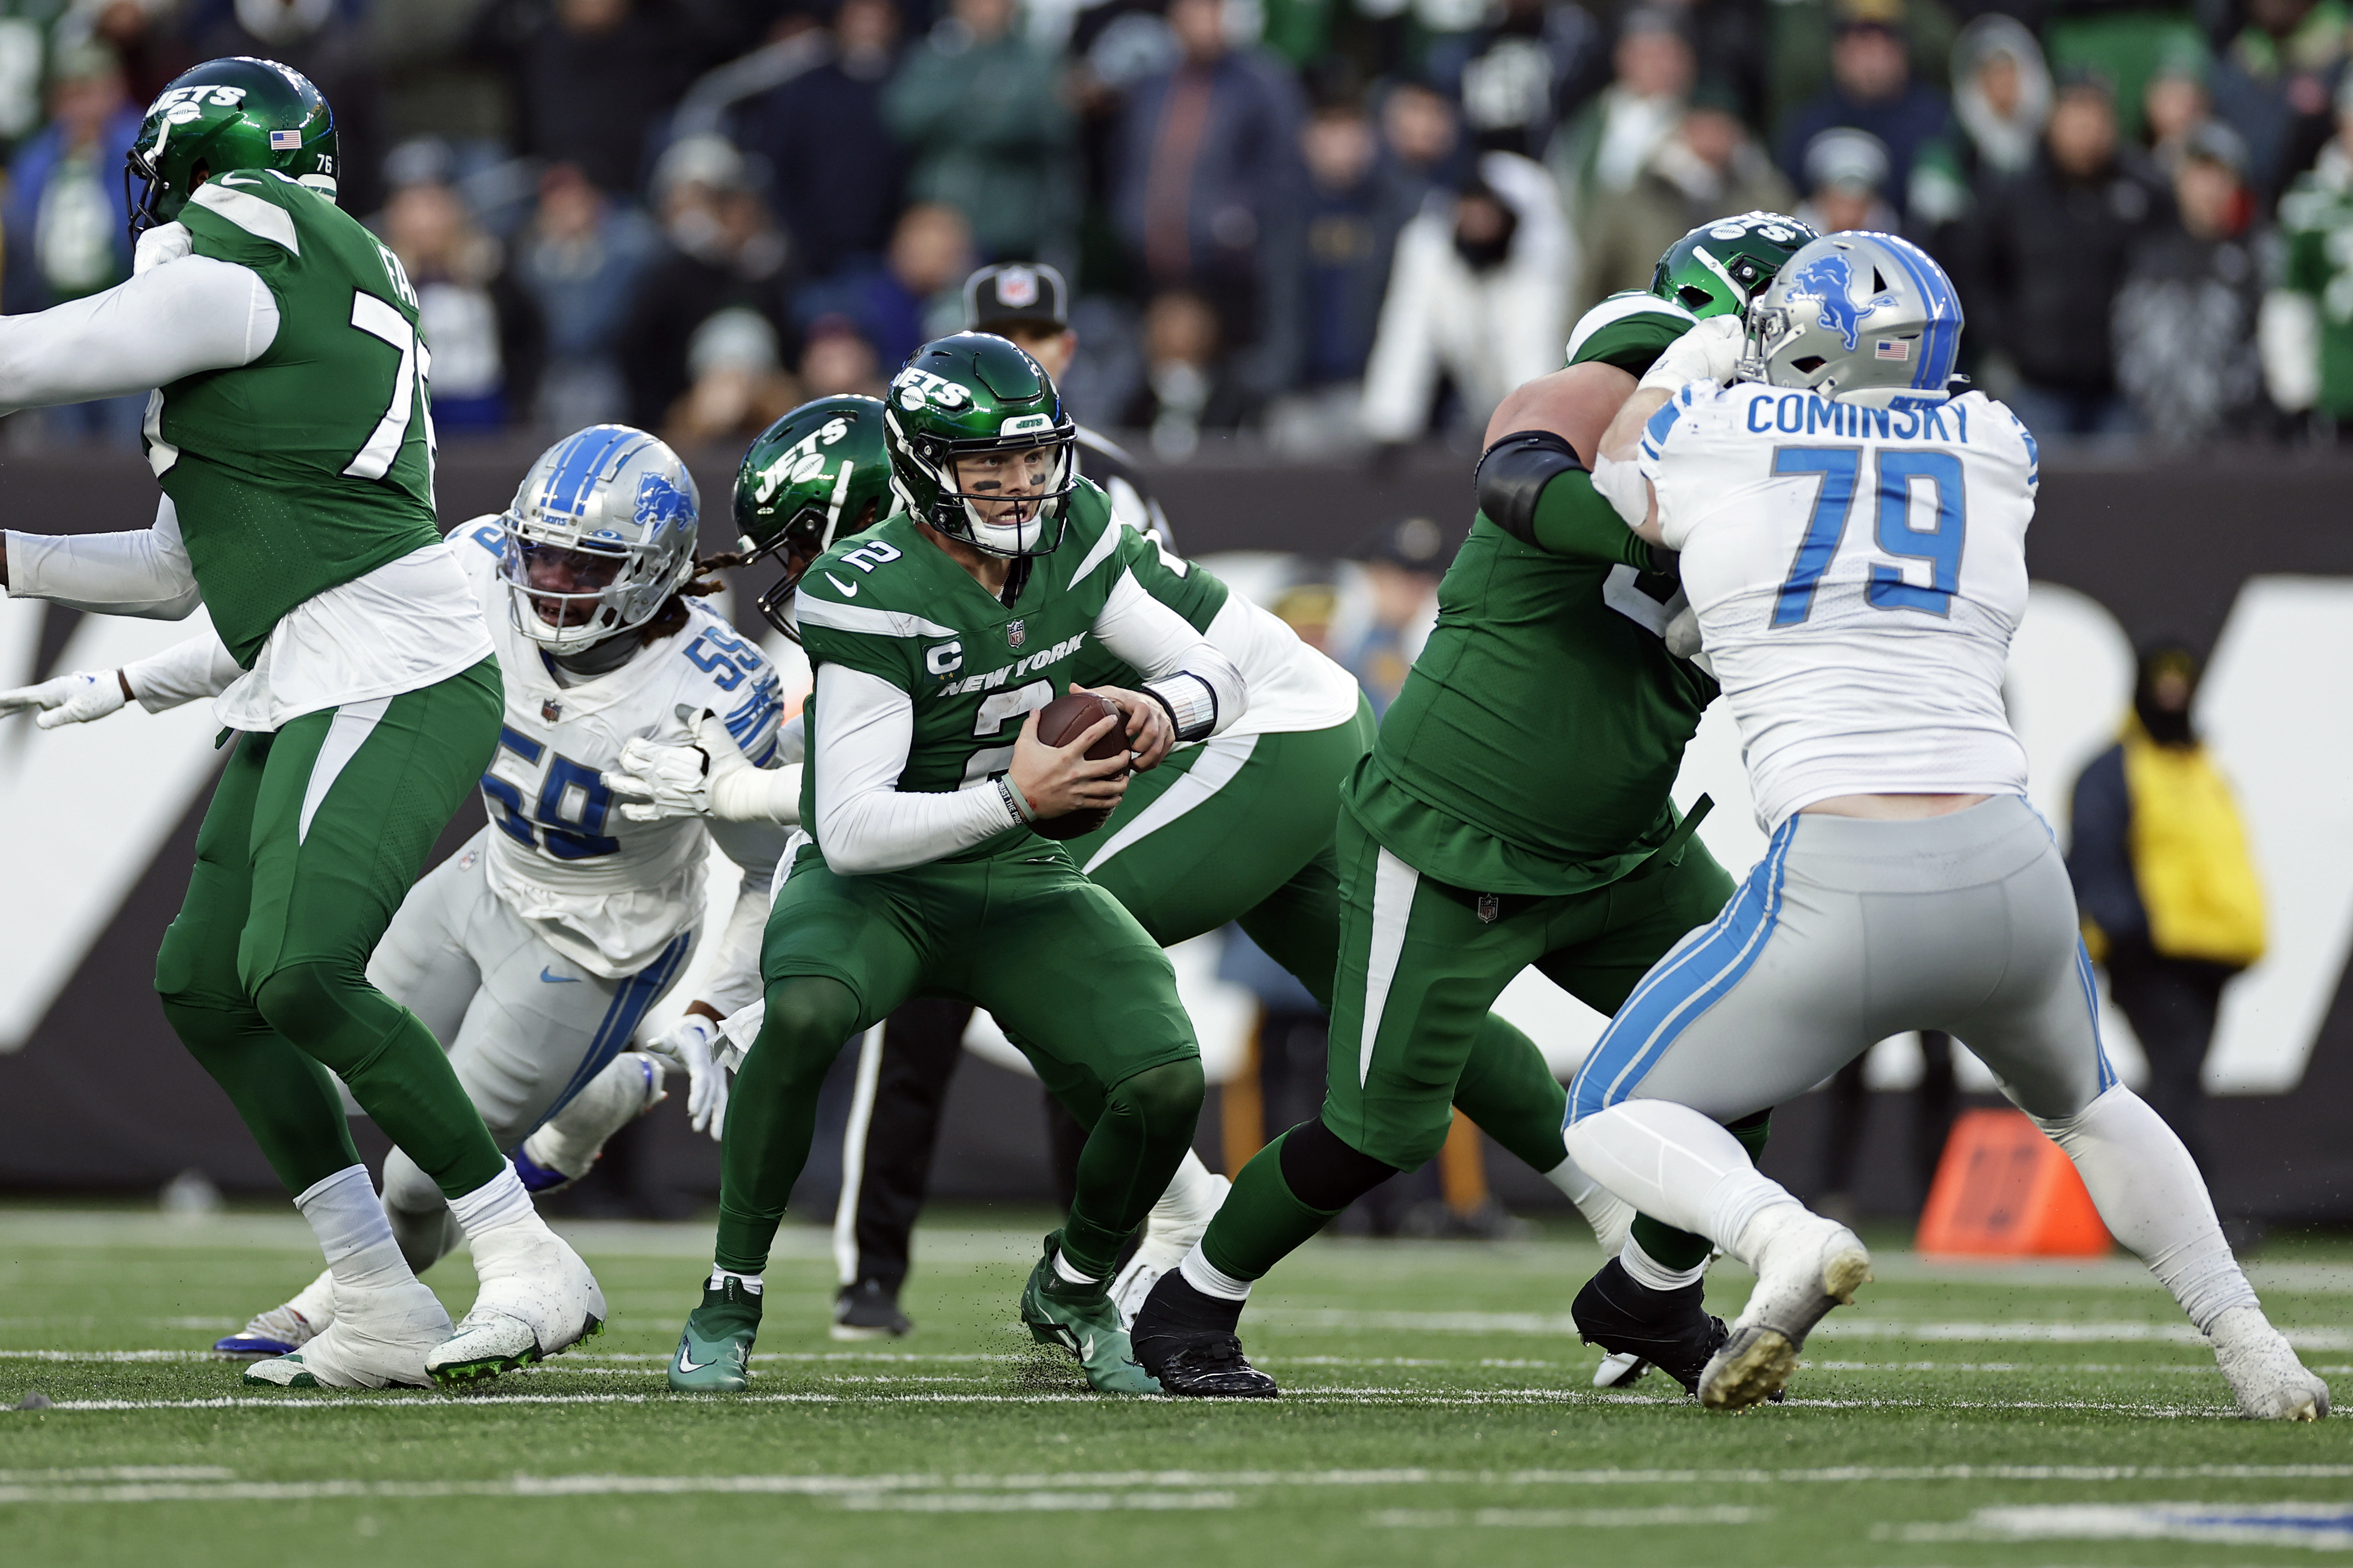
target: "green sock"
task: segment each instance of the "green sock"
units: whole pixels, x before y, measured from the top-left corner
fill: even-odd
[[[818,1095],[828,1069],[858,1023],[858,1002],[849,989],[833,979],[794,975],[769,986],[762,1031],[738,1070],[726,1115],[720,1208],[714,1258],[720,1268],[750,1276],[764,1273],[775,1235],[812,1144]]]
[[[1198,1058],[1152,1068],[1112,1086],[1079,1157],[1076,1189],[1060,1243],[1062,1256],[1079,1271],[1101,1279],[1112,1275],[1120,1248],[1143,1223],[1169,1184],[1192,1141],[1205,1091],[1205,1081]]]
[[[1674,1228],[1644,1215],[1639,1215],[1632,1224],[1631,1234],[1642,1251],[1664,1268],[1688,1270],[1704,1262],[1713,1246],[1706,1238]],[[1726,1126],[1755,1163],[1759,1160],[1769,1138],[1771,1111],[1767,1110]]]
[[[257,1013],[227,1011],[164,999],[162,1004],[168,1021],[191,1055],[219,1083],[288,1193],[299,1194],[327,1177],[360,1163],[342,1102],[325,1068],[272,1031]]]
[[[1454,1091],[1453,1104],[1498,1144],[1539,1173],[1551,1172],[1567,1157],[1562,1132],[1567,1105],[1565,1088],[1554,1078],[1540,1051],[1525,1035],[1491,1012],[1478,1029]]]
[[[1263,1277],[1280,1260],[1319,1233],[1340,1211],[1313,1208],[1294,1194],[1281,1170],[1282,1150],[1291,1134],[1287,1132],[1266,1145],[1244,1165],[1200,1242],[1206,1259],[1225,1275],[1250,1281]]]

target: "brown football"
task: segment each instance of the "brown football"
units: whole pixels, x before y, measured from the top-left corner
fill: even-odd
[[[1098,695],[1082,692],[1061,697],[1039,710],[1037,734],[1042,744],[1058,747],[1068,745],[1107,714],[1115,717],[1121,712],[1115,704]],[[1041,836],[1059,840],[1076,838],[1099,830],[1112,815],[1108,809],[1091,809],[1070,813],[1032,823],[1032,830]],[[1101,761],[1126,755],[1128,749],[1124,725],[1116,725],[1087,750],[1088,760]]]

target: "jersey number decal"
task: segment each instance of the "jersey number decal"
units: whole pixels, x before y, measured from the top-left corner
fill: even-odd
[[[481,788],[492,805],[491,817],[500,828],[528,847],[540,848],[560,860],[582,860],[618,852],[619,840],[601,834],[612,799],[596,770],[558,754],[549,759],[545,778],[532,807],[527,813],[521,786],[491,772],[481,776]],[[499,747],[535,768],[548,752],[543,744],[502,725]]]
[[[740,640],[714,628],[702,632],[684,651],[685,659],[712,675],[719,691],[734,691],[747,674],[757,674],[762,667],[761,655]]]
[[[1054,700],[1053,682],[1040,679],[1016,689],[990,694],[982,700],[973,729],[974,739],[987,739],[1000,735],[1008,720],[1018,725],[1029,711],[1045,707]],[[963,787],[971,787],[1009,769],[1013,752],[1011,744],[977,751],[969,758],[963,777]]]
[[[399,310],[374,295],[355,289],[353,301],[351,326],[392,346],[401,354],[387,407],[366,442],[343,471],[343,475],[371,480],[383,480],[397,459],[413,419],[422,419],[427,449],[427,482],[430,487],[435,442],[427,388],[429,357],[412,323]],[[406,288],[406,278],[395,271],[396,287]]]
[[[1931,582],[1926,588],[1906,581],[1901,568],[1874,563],[1866,589],[1866,602],[1880,609],[1915,609],[1939,616],[1948,615],[1951,596],[1957,590],[1966,530],[1963,477],[1959,458],[1948,452],[1889,450],[1879,453],[1873,485],[1877,496],[1873,539],[1880,549],[1897,558],[1928,562]],[[1818,475],[1820,479],[1809,523],[1775,603],[1771,625],[1776,628],[1800,624],[1809,618],[1815,594],[1844,536],[1858,489],[1862,447],[1776,447],[1773,472],[1778,477]],[[1936,487],[1936,512],[1934,526],[1924,531],[1911,526],[1913,480],[1925,479]]]

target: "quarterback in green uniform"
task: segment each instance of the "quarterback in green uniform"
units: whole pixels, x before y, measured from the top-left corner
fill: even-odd
[[[135,277],[115,289],[0,324],[0,409],[51,405],[153,389],[143,435],[164,496],[151,531],[52,538],[9,532],[0,578],[9,592],[101,612],[179,619],[201,605],[244,673],[217,700],[220,723],[237,736],[198,837],[189,892],[157,958],[155,984],[174,1030],[228,1095],[321,1240],[335,1279],[335,1325],[295,1353],[248,1367],[248,1383],[371,1386],[479,1378],[562,1350],[600,1326],[605,1304],[585,1264],[542,1223],[426,1025],[366,982],[364,965],[442,826],[481,774],[500,735],[501,679],[470,584],[436,528],[427,365],[416,293],[394,254],[334,204],[334,118],[309,80],[275,62],[231,58],[178,77],[148,110],[128,158],[137,200]],[[470,1239],[482,1289],[456,1332],[404,1260],[347,1130],[335,1078],[437,1184]]]
[[[1134,1362],[1107,1287],[1119,1249],[1165,1190],[1189,1147],[1204,1089],[1198,1050],[1166,956],[1133,916],[1032,825],[1117,805],[1130,764],[1147,773],[1176,744],[1229,730],[1248,707],[1242,674],[1186,620],[1142,589],[1136,574],[1159,568],[1156,548],[1113,519],[1102,494],[1074,476],[1073,426],[1044,370],[1003,338],[967,332],[926,344],[892,381],[884,416],[893,489],[902,509],[867,531],[831,543],[797,581],[794,619],[814,671],[799,818],[807,836],[788,855],[764,941],[765,1018],[742,1066],[727,1119],[716,1265],[669,1372],[673,1388],[739,1390],[758,1322],[762,1268],[812,1138],[818,1089],[843,1043],[917,994],[966,998],[1001,1018],[1049,1086],[1090,1130],[1072,1206],[1024,1289],[1019,1311],[1037,1339],[1071,1350],[1099,1391],[1156,1392]],[[1038,741],[1036,710],[1073,689],[1097,647],[1143,677],[1137,687],[1095,688],[1120,709],[1057,750]],[[1130,756],[1087,762],[1085,751],[1123,724]]]
[[[1366,1190],[1437,1153],[1461,1083],[1484,1071],[1477,1026],[1507,982],[1530,964],[1605,1015],[1685,932],[1711,919],[1733,888],[1668,795],[1715,682],[1667,642],[1683,601],[1669,563],[1627,538],[1562,426],[1592,442],[1637,381],[1699,317],[1735,311],[1811,233],[1792,220],[1758,213],[1694,231],[1662,258],[1653,294],[1612,297],[1580,322],[1567,369],[1514,393],[1498,412],[1478,479],[1479,517],[1440,587],[1440,620],[1366,757],[1344,788],[1337,837],[1343,921],[1324,1110],[1254,1156],[1195,1249],[1155,1286],[1133,1324],[1134,1350],[1166,1392],[1223,1397],[1271,1396],[1275,1384],[1247,1363],[1234,1331],[1251,1284]],[[1625,1248],[1661,1300],[1578,1301],[1580,1328],[1614,1351],[1630,1344],[1691,1385],[1723,1330],[1699,1306],[1706,1243],[1641,1219]],[[1546,1078],[1546,1109],[1565,1113],[1565,1093]]]

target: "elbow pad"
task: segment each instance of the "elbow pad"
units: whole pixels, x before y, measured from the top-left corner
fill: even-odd
[[[1494,523],[1523,542],[1535,544],[1535,522],[1537,505],[1546,486],[1562,472],[1585,472],[1586,468],[1566,438],[1551,431],[1531,430],[1506,434],[1485,450],[1474,479],[1478,509]]]

